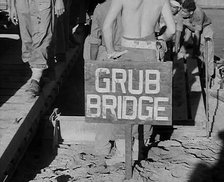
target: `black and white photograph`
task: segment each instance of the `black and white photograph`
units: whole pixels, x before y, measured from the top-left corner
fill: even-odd
[[[0,0],[0,182],[224,182],[224,20],[224,0]]]

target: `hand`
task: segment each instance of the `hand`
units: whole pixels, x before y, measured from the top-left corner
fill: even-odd
[[[18,18],[17,13],[15,7],[11,7],[9,14],[9,18],[11,19],[11,22],[15,25],[19,24],[18,23]]]
[[[63,1],[64,0],[56,0],[55,5],[55,13],[57,16],[58,17],[62,15],[65,11],[65,7]]]
[[[128,52],[129,51],[125,50],[120,52],[115,51],[111,53],[108,53],[108,59],[116,59],[123,55],[124,54]]]
[[[183,58],[186,59],[190,57],[190,54],[189,53],[179,52],[178,52],[177,56],[177,60],[179,60]]]
[[[165,55],[165,54],[167,51],[167,46],[165,41],[163,40],[157,40],[156,43],[156,45],[158,53],[157,52],[158,61],[162,61],[163,63]]]

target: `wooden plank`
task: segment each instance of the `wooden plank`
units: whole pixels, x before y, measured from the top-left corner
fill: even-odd
[[[122,123],[137,124],[170,125],[172,121],[172,62],[167,62],[162,63],[160,62],[153,63],[145,62],[139,62],[135,61],[121,62],[102,61],[85,61],[85,88],[86,118],[87,122],[101,122]]]
[[[20,90],[16,89],[9,89],[1,88],[0,91],[0,96],[9,96],[18,95],[16,96],[24,95],[24,89],[18,89]]]
[[[1,136],[0,147],[0,181],[1,181],[11,175],[19,161],[22,157],[29,143],[37,128],[40,117],[50,106],[52,104],[57,93],[56,91],[60,84],[62,78],[64,78],[65,73],[70,71],[75,61],[73,60],[77,58],[77,55],[73,55],[76,53],[80,53],[78,48],[69,51],[67,57],[69,60],[67,61],[65,66],[58,65],[57,72],[58,70],[58,77],[53,81],[45,85],[41,94],[36,100],[33,100],[31,109],[26,109],[26,114],[23,120],[16,124],[11,124],[9,128],[5,131],[3,136]],[[17,108],[16,112],[18,112],[24,108],[29,103],[24,103],[24,105],[17,104]],[[8,109],[13,108],[8,105]],[[22,150],[18,150],[21,146]],[[11,164],[14,160],[13,165]],[[14,103],[10,105],[15,105]],[[6,105],[8,104],[3,104]]]
[[[14,107],[14,109],[6,110],[0,110],[1,118],[1,119],[10,122],[8,123],[12,123],[16,121],[17,119],[17,121],[25,118],[27,114],[27,112],[24,108],[24,110],[15,109]],[[31,107],[29,108],[28,106],[27,109],[31,109]]]
[[[188,119],[188,111],[187,102],[186,83],[185,76],[184,63],[184,59],[174,62],[173,70],[173,119],[175,122],[175,124],[178,124],[182,122],[183,121],[187,121]]]
[[[28,95],[24,93],[22,94],[24,95],[14,95],[10,97],[8,96],[0,96],[0,103],[15,104],[22,104],[26,103],[29,99],[28,100]]]
[[[189,92],[190,106],[191,112],[191,116],[194,121],[195,121],[195,125],[201,126],[205,125],[204,124],[207,120],[205,112],[205,107],[203,98],[202,93],[202,89],[197,62],[195,59],[189,58],[187,61],[187,70],[188,76]]]
[[[216,93],[217,93],[216,97],[209,95],[209,118],[210,124],[209,129],[212,136],[216,136],[216,135],[224,130],[223,117],[224,105],[224,101],[217,99],[217,98],[219,94],[224,95],[224,91],[223,90],[219,91],[217,89]],[[214,93],[214,90],[213,91]]]
[[[128,124],[126,124],[125,129],[125,175],[127,180],[130,180],[132,177],[132,125]]]

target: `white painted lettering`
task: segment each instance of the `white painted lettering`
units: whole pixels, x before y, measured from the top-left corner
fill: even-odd
[[[112,92],[116,93],[116,85],[119,83],[120,84],[122,93],[126,93],[125,84],[125,83],[127,79],[127,77],[126,70],[122,69],[112,69]],[[121,74],[121,78],[117,78],[118,73],[120,76]]]
[[[110,79],[108,78],[103,78],[103,82],[105,83],[105,87],[103,88],[100,87],[100,73],[101,75],[104,71],[106,73],[104,74],[109,74],[110,72],[110,70],[106,68],[97,68],[95,72],[95,88],[97,92],[102,93],[109,93],[110,91]]]
[[[160,91],[160,72],[157,70],[146,70],[145,81],[145,93],[148,94],[158,94]],[[151,78],[154,74],[155,78],[156,79],[151,79],[150,76],[151,74]],[[155,89],[150,88],[152,87]]]
[[[139,98],[138,111],[138,117],[140,120],[144,120],[148,119],[147,120],[150,118],[151,120],[153,117],[153,106],[146,106],[146,110],[148,111],[148,115],[143,115],[142,110],[143,112],[143,101],[148,101],[148,103],[153,103],[153,99],[152,97],[142,96]]]
[[[86,98],[86,116],[89,117],[100,117],[101,113],[101,97],[98,95],[92,94],[88,94]]]
[[[111,115],[115,118],[117,118],[115,110],[117,106],[117,100],[115,96],[111,95],[103,95],[102,98],[102,116],[105,120],[107,115],[107,110],[110,110]]]
[[[133,78],[133,70],[128,70],[128,91],[132,94],[142,94],[143,90],[143,70],[141,70],[139,71],[139,75],[138,84],[135,78],[134,80]],[[133,89],[133,82],[136,82],[136,84],[140,85],[138,87],[140,88],[136,89]]]
[[[165,111],[165,107],[163,107],[159,106],[159,102],[168,102],[169,100],[169,98],[165,97],[155,97],[154,100],[154,119],[157,120],[164,121],[168,121],[168,117],[165,117],[159,116],[159,112]]]
[[[133,96],[123,96],[123,102],[122,115],[122,119],[127,119],[132,120],[136,119],[137,115],[137,98]],[[130,104],[131,103],[133,104]]]

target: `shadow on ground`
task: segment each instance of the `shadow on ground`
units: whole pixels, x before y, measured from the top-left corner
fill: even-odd
[[[189,182],[223,182],[224,180],[224,175],[223,171],[224,167],[224,131],[221,131],[218,135],[219,138],[222,142],[222,146],[221,150],[219,154],[219,158],[218,159],[214,165],[209,165],[205,163],[198,163],[192,173],[190,177],[190,178]]]

